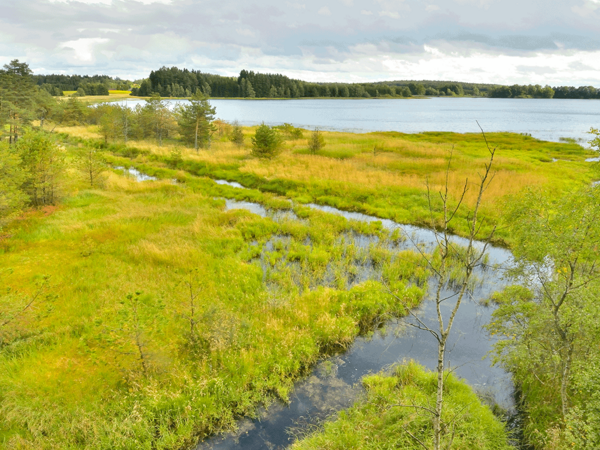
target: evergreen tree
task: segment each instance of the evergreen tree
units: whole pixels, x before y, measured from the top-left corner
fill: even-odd
[[[252,136],[252,154],[257,157],[270,159],[276,156],[281,152],[282,140],[278,132],[274,129],[263,123],[257,128],[254,138]]]
[[[10,218],[19,213],[28,200],[27,196],[21,187],[26,178],[27,172],[21,166],[21,160],[17,152],[9,147],[8,143],[0,141],[0,229]]]
[[[49,92],[44,89],[39,89],[35,98],[35,103],[34,112],[37,119],[40,123],[40,128],[43,129],[46,120],[54,118],[58,113],[59,107],[56,101]]]
[[[15,147],[21,159],[21,168],[27,175],[23,187],[34,206],[53,205],[59,197],[65,165],[63,152],[47,134],[37,131],[30,130],[19,139]]]
[[[88,182],[91,188],[102,186],[105,180],[104,173],[107,168],[107,166],[101,153],[99,150],[92,147],[87,147],[79,150],[75,162],[76,167],[80,172],[87,185]]]
[[[8,125],[8,135],[10,144],[16,142],[20,135],[24,127],[31,123],[34,118],[35,99],[37,92],[31,75],[31,71],[26,63],[21,63],[17,60],[13,60],[8,64],[4,66],[4,70],[0,70],[0,132],[5,135],[5,126]]]
[[[211,135],[215,131],[211,123],[214,120],[216,109],[210,105],[207,97],[198,92],[192,96],[187,105],[181,105],[177,110],[179,129],[182,138],[188,143],[193,143],[197,152],[200,146],[205,147],[209,145]]]

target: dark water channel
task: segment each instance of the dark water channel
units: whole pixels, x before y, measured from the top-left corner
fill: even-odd
[[[197,445],[197,450],[220,449],[284,449],[293,442],[295,433],[326,418],[338,410],[351,406],[362,391],[360,381],[363,376],[378,372],[404,360],[413,359],[433,370],[437,362],[437,342],[430,334],[407,325],[413,318],[404,318],[391,321],[369,338],[359,336],[347,352],[322,360],[307,378],[298,382],[288,404],[276,403],[260,411],[258,419],[241,419],[237,432],[211,438]],[[480,281],[468,300],[462,304],[453,327],[447,353],[447,363],[482,396],[510,411],[514,410],[513,387],[509,373],[493,365],[486,356],[495,341],[481,327],[489,322],[494,307],[483,305],[489,295],[503,286],[503,267],[510,263],[511,253],[505,249],[490,247],[487,267],[476,274]],[[417,244],[426,249],[435,245],[435,236],[432,231],[418,227],[403,225],[358,213],[346,212],[330,207],[311,204],[306,206],[353,220],[372,222],[380,221],[385,228],[392,230],[399,228],[407,238],[398,249],[414,249]],[[258,204],[227,200],[226,209],[245,209],[264,217],[295,219],[292,212],[275,213]],[[429,294],[416,311],[421,320],[434,328],[438,326],[434,305]],[[363,245],[367,245],[372,237],[362,236]],[[455,236],[453,241],[460,244],[467,240]],[[219,180],[219,184],[232,184]]]

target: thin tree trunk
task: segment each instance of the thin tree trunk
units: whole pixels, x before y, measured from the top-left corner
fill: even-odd
[[[443,399],[444,380],[445,350],[447,335],[443,335],[438,347],[437,381],[437,389],[435,413],[433,422],[434,430],[434,450],[441,450],[442,430],[442,421]]]
[[[195,134],[195,149],[198,153],[198,133],[199,125],[199,121],[198,117],[196,121]]]

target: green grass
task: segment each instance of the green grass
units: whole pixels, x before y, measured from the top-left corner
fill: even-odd
[[[250,158],[248,148],[239,148],[226,141],[226,135],[214,142],[210,150],[197,152],[182,148],[184,163],[178,168],[193,175],[227,179],[239,182],[246,186],[288,197],[300,202],[314,202],[391,219],[401,223],[432,226],[425,182],[430,182],[435,207],[439,207],[437,191],[444,187],[450,152],[454,153],[448,179],[452,201],[457,201],[467,178],[470,184],[457,221],[452,226],[452,231],[463,235],[467,233],[466,219],[476,200],[475,183],[489,156],[482,134],[430,133],[408,134],[392,132],[360,134],[323,132],[327,144],[318,155],[310,155],[306,139],[288,140],[281,156],[271,160]],[[494,169],[494,181],[484,195],[481,214],[486,224],[482,232],[490,231],[492,223],[501,221],[506,202],[529,187],[547,189],[557,194],[591,182],[594,178],[593,165],[584,160],[595,154],[574,143],[553,143],[513,133],[490,133],[486,135],[492,147],[497,147]],[[127,149],[118,142],[109,149],[118,155],[136,158],[130,162],[158,168],[167,166],[170,149],[179,145],[177,140],[162,147],[146,142],[132,142]],[[90,140],[94,130],[65,128],[64,132]],[[510,238],[502,225],[497,231],[497,243],[509,244]],[[245,128],[247,142],[255,128]],[[434,225],[439,224],[439,215],[434,215]]]
[[[49,284],[35,306],[2,332],[0,359],[0,445],[5,448],[65,449],[185,448],[200,438],[234,426],[238,415],[252,414],[259,403],[287,398],[295,380],[307,372],[320,356],[345,349],[359,333],[371,330],[384,317],[403,314],[422,299],[428,274],[417,256],[409,252],[397,260],[384,246],[392,237],[377,224],[356,223],[298,206],[294,210],[303,220],[277,223],[241,210],[223,211],[224,202],[213,197],[235,197],[258,201],[271,207],[289,208],[288,200],[254,190],[245,192],[181,173],[182,185],[173,185],[168,181],[137,183],[114,172],[110,176],[105,190],[88,190],[83,185],[57,209],[31,214],[5,230],[11,237],[0,242],[2,282],[20,294],[0,297],[0,303],[22,301],[36,291],[35,282],[43,275],[49,276]],[[351,287],[349,278],[357,261],[372,261],[382,269],[403,301],[394,300],[377,281]],[[199,297],[196,307],[197,335],[189,337],[189,292],[183,284],[192,270],[196,272]],[[340,239],[349,240],[352,232],[378,236],[382,244],[366,250],[351,243],[343,252]],[[142,367],[135,333],[140,335],[148,369]],[[256,259],[267,241],[274,242],[272,249],[262,252],[265,274]],[[136,311],[129,295],[139,299]]]
[[[235,426],[236,416],[253,413],[258,404],[288,398],[293,385],[322,355],[344,350],[361,332],[368,332],[383,318],[402,315],[422,299],[428,274],[417,255],[406,252],[398,258],[385,247],[394,238],[377,223],[355,223],[303,207],[304,203],[315,202],[413,224],[428,224],[429,210],[423,182],[429,177],[434,190],[443,182],[450,149],[454,148],[454,162],[450,174],[450,192],[455,195],[465,179],[483,166],[487,152],[479,135],[443,133],[408,135],[397,133],[324,133],[327,145],[319,156],[305,154],[306,140],[287,141],[283,154],[272,161],[249,158],[249,148],[236,148],[223,137],[208,151],[183,150],[181,163],[171,160],[171,150],[180,143],[175,138],[162,148],[150,143],[102,144],[93,128],[68,128],[62,137],[70,155],[73,143],[101,147],[109,164],[134,167],[163,181],[139,183],[113,172],[105,189],[89,190],[68,171],[67,196],[58,208],[29,213],[6,229],[0,243],[2,283],[14,292],[0,297],[1,308],[17,305],[35,292],[44,275],[50,282],[35,306],[0,333],[0,445],[9,448],[62,449],[185,448],[200,438]],[[590,152],[573,143],[549,143],[514,134],[488,134],[493,146],[498,144],[497,175],[483,206],[483,217],[490,222],[501,219],[503,202],[529,185],[560,192],[591,181]],[[223,197],[257,202],[274,209],[292,209],[303,220],[275,222],[240,210],[224,211]],[[377,281],[351,286],[357,263],[368,261],[379,268],[403,301],[395,301]],[[195,272],[199,298],[195,312],[197,333],[190,337],[190,302],[184,284],[190,271]],[[379,237],[381,244],[361,249],[352,238],[353,232]],[[216,184],[207,177],[237,181],[251,189],[242,190]],[[142,340],[147,368],[143,369],[135,336]],[[411,388],[426,395],[428,383],[421,381]],[[478,408],[472,419],[492,424]],[[466,401],[467,393],[457,387],[457,404]],[[393,392],[399,392],[399,383],[381,382]],[[469,192],[462,218],[474,200]],[[465,233],[464,224],[459,223],[453,231]],[[479,431],[471,435],[487,443]],[[254,129],[245,128],[247,142]],[[498,238],[510,241],[503,229]]]
[[[363,399],[357,401],[353,407],[339,413],[322,427],[295,443],[291,448],[295,450],[373,450],[412,449],[416,450],[424,448],[411,435],[417,438],[428,448],[432,448],[432,428],[429,413],[418,407],[428,408],[435,403],[436,387],[436,374],[427,371],[412,361],[394,368],[392,375],[379,374],[365,377],[362,382],[367,391]],[[507,433],[502,422],[495,417],[489,408],[480,401],[470,387],[449,373],[446,382],[444,420],[450,422],[456,418],[452,448],[459,449],[506,450],[513,448],[508,443]],[[444,439],[444,445],[448,444],[451,432]]]

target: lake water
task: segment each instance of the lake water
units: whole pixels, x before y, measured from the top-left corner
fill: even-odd
[[[591,127],[600,127],[600,100],[548,99],[501,99],[479,98],[430,98],[425,99],[314,99],[292,100],[211,100],[211,104],[216,107],[217,117],[226,121],[238,120],[242,125],[256,125],[264,122],[269,125],[279,125],[287,122],[299,127],[310,129],[317,127],[326,130],[360,132],[383,131],[398,131],[408,133],[428,131],[479,132],[477,120],[486,132],[503,131],[526,133],[543,140],[558,141],[562,136],[587,141],[591,138],[587,133]],[[142,100],[132,100],[127,103],[133,105],[145,102]],[[169,100],[175,104],[186,100]]]

